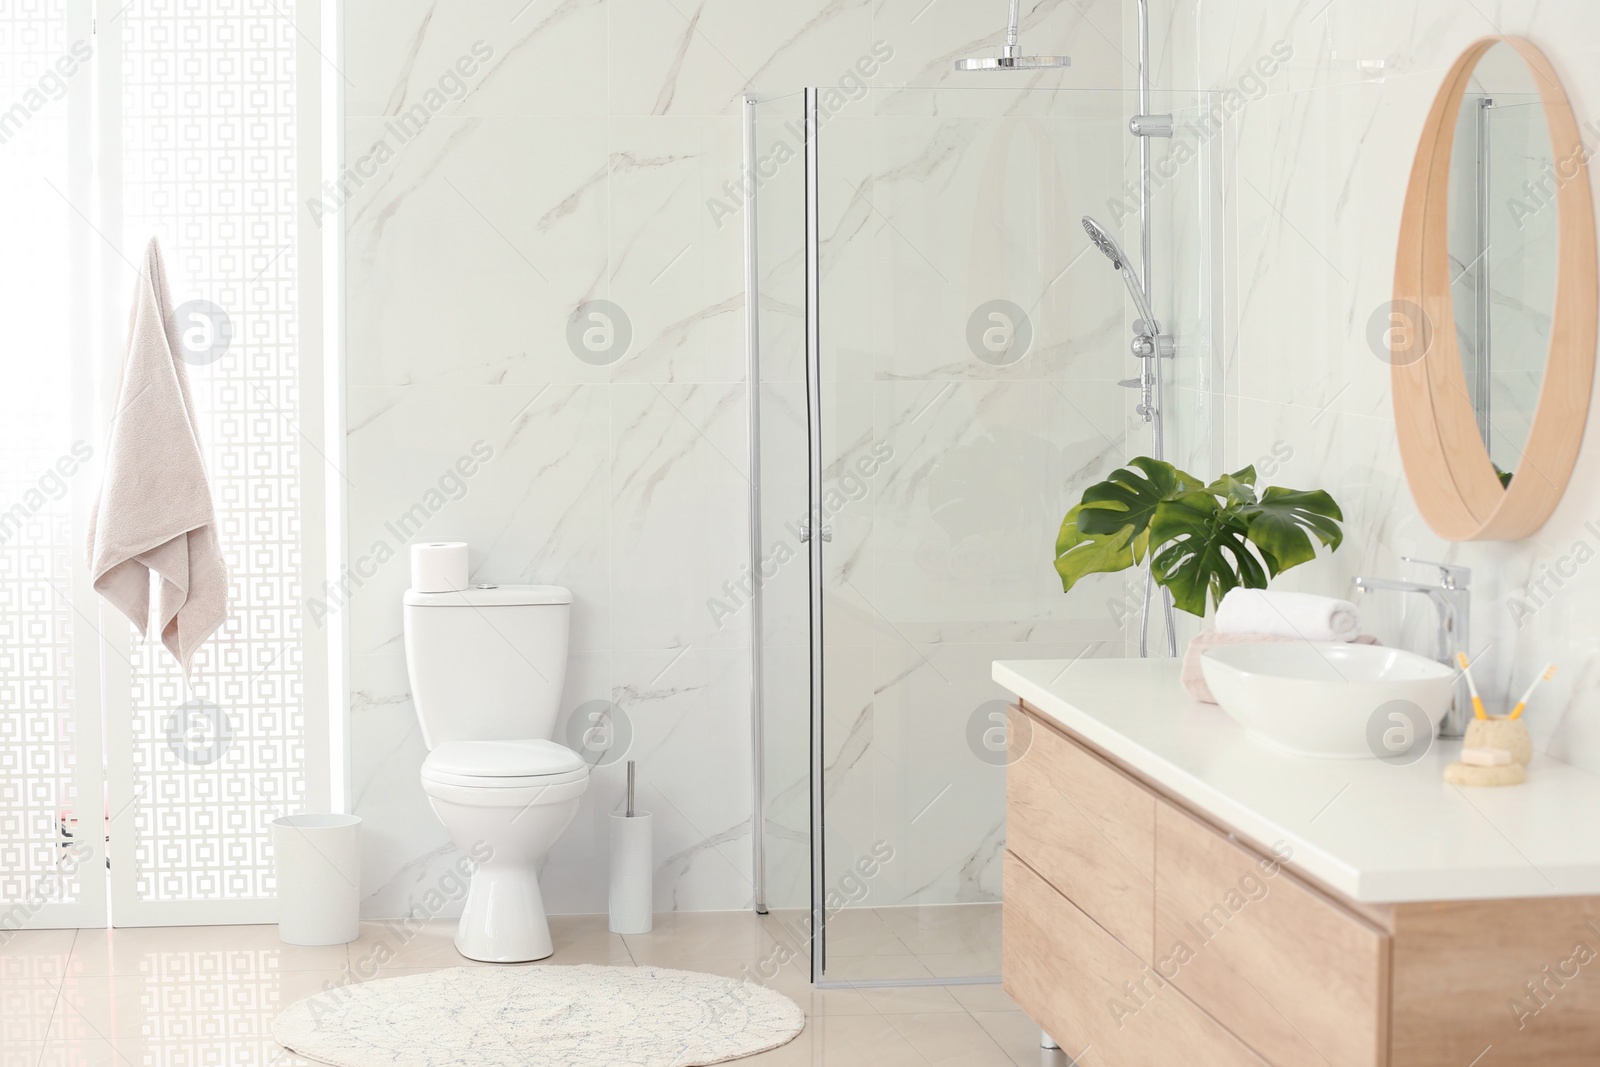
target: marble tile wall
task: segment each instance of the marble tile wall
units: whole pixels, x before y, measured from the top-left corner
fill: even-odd
[[[1590,431],[1566,496],[1550,521],[1530,539],[1513,543],[1446,544],[1428,529],[1412,504],[1396,448],[1388,369],[1368,342],[1369,321],[1389,300],[1402,201],[1418,133],[1446,68],[1470,41],[1494,33],[1526,36],[1548,52],[1564,82],[1581,124],[1600,116],[1600,18],[1589,4],[1515,0],[1339,0],[1291,5],[1267,0],[1222,0],[1176,7],[1162,51],[1172,77],[1218,91],[1239,89],[1256,60],[1280,41],[1292,46],[1292,60],[1237,115],[1229,240],[1235,245],[1230,277],[1235,325],[1216,386],[1223,458],[1230,468],[1269,454],[1283,456],[1273,481],[1294,487],[1325,487],[1343,504],[1348,519],[1346,544],[1336,555],[1290,573],[1284,585],[1343,595],[1354,573],[1428,578],[1427,569],[1403,564],[1401,555],[1459,563],[1473,568],[1473,646],[1483,654],[1475,671],[1490,704],[1504,706],[1551,659],[1562,669],[1528,717],[1539,748],[1600,772],[1600,452]],[[1431,607],[1379,593],[1365,605],[1378,636],[1424,650],[1431,637]]]
[[[1006,5],[948,0],[477,0],[346,0],[342,57],[348,172],[325,196],[323,224],[342,227],[346,250],[349,574],[329,613],[350,626],[352,803],[365,822],[364,913],[402,915],[452,860],[452,847],[417,784],[424,751],[407,690],[399,607],[408,580],[403,544],[411,538],[468,540],[474,580],[560,583],[574,590],[572,650],[563,714],[591,701],[611,701],[630,722],[645,806],[657,813],[657,909],[736,909],[750,903],[749,622],[706,609],[742,573],[747,556],[742,247],[737,205],[743,92],[771,96],[839,81],[862,57],[890,50],[871,80],[877,87],[951,85],[953,58],[999,44]],[[1074,54],[1074,70],[1009,77],[1008,85],[1120,84],[1132,70],[1122,50],[1125,12],[1114,0],[1024,3],[1024,40],[1030,49]],[[550,855],[543,876],[547,906],[557,913],[605,909],[605,814],[621,802],[621,763],[598,768],[577,820]],[[902,454],[925,464],[947,448],[975,444],[976,417],[1060,420],[1048,395],[976,380],[948,399]],[[894,419],[917,403],[937,371],[909,348],[839,418]],[[982,680],[988,642],[1016,639],[1002,629],[926,655]],[[598,319],[568,328],[580,305],[601,299],[622,310],[628,327],[605,338]],[[1120,435],[1124,399],[1101,383],[1096,427]],[[451,470],[475,446],[493,453],[466,479]],[[898,676],[887,646],[866,678]],[[960,863],[929,880],[953,891]],[[920,648],[942,640],[931,632],[913,635]]]

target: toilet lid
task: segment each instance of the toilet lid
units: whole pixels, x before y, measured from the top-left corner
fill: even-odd
[[[526,740],[472,741],[454,741],[438,744],[428,755],[423,766],[423,775],[433,774],[485,778],[520,778],[564,775],[586,769],[586,763],[574,751],[551,740],[531,739]]]

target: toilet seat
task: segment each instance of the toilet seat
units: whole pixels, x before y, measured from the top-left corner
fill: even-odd
[[[421,776],[424,783],[479,789],[514,789],[539,788],[587,781],[589,767],[573,750],[547,739],[442,742],[431,751],[422,766]]]
[[[434,801],[441,801],[467,808],[501,809],[523,814],[533,809],[556,805],[579,798],[588,790],[587,773],[552,782],[550,777],[514,779],[509,786],[495,780],[462,778],[447,783],[426,777],[421,779],[422,791]]]
[[[587,767],[557,775],[515,776],[476,776],[424,770],[422,780],[425,786],[432,784],[481,789],[502,790],[529,788],[540,788],[571,783],[585,783],[589,777]]]

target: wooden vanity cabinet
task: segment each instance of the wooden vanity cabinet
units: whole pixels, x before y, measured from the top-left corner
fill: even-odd
[[[1167,1067],[1172,1064],[1301,1067],[1571,1067],[1600,1065],[1600,897],[1389,905],[1360,904],[1290,872],[1267,843],[1246,842],[1022,704],[1033,730],[1008,767],[1008,823],[1004,875],[1003,982],[1008,994],[1085,1067]]]

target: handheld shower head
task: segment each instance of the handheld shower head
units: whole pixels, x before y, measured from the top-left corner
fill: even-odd
[[[1127,263],[1127,257],[1115,239],[1091,216],[1083,216],[1082,221],[1083,227],[1096,248],[1110,260],[1118,271],[1122,271]]]
[[[992,57],[978,57],[957,60],[954,65],[956,71],[980,71],[1029,70],[1067,67],[1071,65],[1070,57],[1049,55],[1027,56],[1019,54],[1018,43],[1020,12],[1020,0],[1010,0],[1010,14],[1005,45],[1001,55]]]
[[[1158,331],[1158,326],[1150,307],[1147,296],[1129,264],[1128,258],[1118,243],[1096,220],[1089,216],[1083,216],[1082,224],[1091,241],[1099,251],[1107,257],[1122,276],[1141,317],[1150,331]]]

